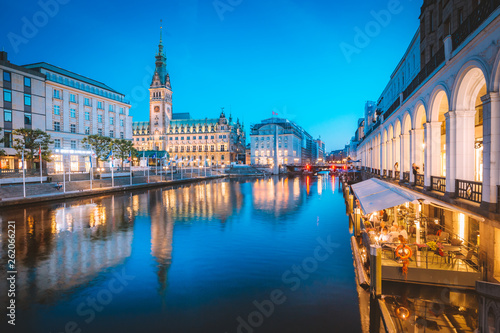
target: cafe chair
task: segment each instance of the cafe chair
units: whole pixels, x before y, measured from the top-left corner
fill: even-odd
[[[447,232],[441,232],[441,233],[439,237],[439,241],[443,243],[447,243],[449,240],[449,233]]]
[[[448,255],[448,253],[444,251],[441,251],[437,250],[433,252],[432,261],[433,265],[435,259],[437,264],[437,261],[439,261],[439,267],[441,267],[444,261],[445,265]]]
[[[470,264],[472,266],[476,266],[472,261],[473,254],[474,255],[476,255],[474,250],[469,250],[467,253],[467,255],[462,255],[464,254],[460,253],[455,254],[454,259],[455,261],[460,260],[465,264],[466,268],[467,272]]]

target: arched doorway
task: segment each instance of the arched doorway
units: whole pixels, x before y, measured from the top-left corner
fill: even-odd
[[[436,95],[432,108],[433,122],[436,121],[439,123],[439,132],[436,136],[436,142],[439,142],[439,147],[436,147],[440,157],[436,159],[437,172],[436,176],[446,177],[446,167],[447,163],[446,158],[446,130],[447,132],[445,115],[449,110],[449,104],[447,95],[444,90],[440,90]]]
[[[388,176],[393,177],[394,175],[389,171],[393,169],[393,163],[394,165],[393,158],[394,160],[393,152],[394,138],[393,140],[394,135],[393,131],[393,127],[394,126],[390,125],[388,130],[387,145],[386,149],[387,153],[387,164]]]
[[[395,124],[394,135],[395,141],[394,154],[395,158],[394,163],[394,167],[395,177],[400,178],[402,176],[398,177],[397,177],[396,172],[400,172],[402,170],[401,167],[401,140],[402,128],[401,123],[398,118]]]
[[[410,132],[412,127],[411,124],[411,118],[408,112],[404,114],[402,129],[402,140],[401,144],[402,148],[402,161],[401,172],[411,172],[410,144]]]
[[[424,134],[424,125],[427,121],[426,118],[426,114],[424,106],[421,103],[417,108],[415,115],[415,127],[413,132],[415,136],[415,148],[414,159],[413,163],[415,163],[419,168],[419,173],[423,173],[425,168],[425,152],[427,148],[426,146],[426,142]]]
[[[487,91],[485,75],[479,67],[472,65],[464,70],[456,92],[455,112],[456,144],[456,179],[482,182],[483,178],[483,104],[480,98],[485,95]]]

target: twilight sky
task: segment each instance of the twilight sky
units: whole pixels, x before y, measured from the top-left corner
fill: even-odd
[[[160,19],[163,19],[163,37],[173,92],[173,112],[190,112],[193,118],[217,117],[222,106],[244,122],[248,133],[250,125],[271,116],[271,111],[296,122],[315,137],[321,136],[328,150],[342,148],[354,133],[357,119],[363,116],[364,102],[378,98],[418,27],[421,0],[363,0],[357,1],[305,0],[207,0],[120,1],[72,0],[23,0],[19,1],[3,1],[0,5],[0,46],[9,53],[9,60],[18,65],[44,61],[102,82],[127,96],[132,105],[131,114],[135,121],[148,120],[148,93],[159,37]],[[359,31],[369,32],[365,39],[359,38]]]

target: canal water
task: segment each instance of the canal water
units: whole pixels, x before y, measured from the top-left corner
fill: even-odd
[[[240,333],[263,332],[361,332],[359,304],[350,245],[349,224],[341,191],[335,178],[327,175],[315,177],[219,180],[171,188],[135,192],[0,210],[1,244],[0,300],[3,313],[1,327],[6,325],[5,305],[8,301],[6,280],[8,238],[7,221],[16,221],[16,332],[203,332]]]

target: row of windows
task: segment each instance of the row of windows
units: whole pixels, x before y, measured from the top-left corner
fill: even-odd
[[[169,140],[172,141],[182,141],[185,139],[189,141],[190,140],[198,140],[203,140],[203,137],[206,141],[207,140],[209,139],[209,136],[192,136],[194,137],[189,136],[185,137],[181,136],[182,137],[169,137]],[[219,135],[219,139],[226,139],[227,137],[227,135]],[[213,134],[211,137],[210,135],[210,139],[214,140],[215,138],[215,136]],[[139,141],[139,138],[136,138],[136,141]],[[163,139],[163,135],[160,139],[161,140]],[[143,140],[141,141],[144,141],[144,137]]]
[[[204,159],[201,155],[197,157],[198,156],[193,155],[193,156],[188,155],[184,157],[184,163],[186,163],[192,159],[193,159],[194,162],[199,161],[204,161]],[[215,160],[215,156],[213,155],[211,155],[211,160]],[[225,159],[225,155],[221,155],[221,160],[223,160]],[[207,155],[206,158],[208,160],[210,159]],[[156,149],[157,150],[159,150],[157,146]]]
[[[217,150],[215,150],[215,145],[201,145],[197,146],[180,146],[170,147],[169,150],[171,153],[174,152],[184,152],[184,151],[188,152],[193,151],[193,152],[200,151],[209,151],[209,150],[213,152]],[[219,151],[223,152],[227,150],[225,145],[221,145],[219,149]]]
[[[55,115],[59,115],[61,114],[60,107],[59,105],[54,105],[54,113]],[[70,117],[72,118],[76,118],[76,109],[71,108],[70,111]],[[84,116],[85,121],[90,121],[90,112],[86,111],[85,110]],[[102,123],[103,121],[102,115],[99,114],[97,115],[98,123]],[[109,117],[110,125],[114,125],[114,117]],[[124,119],[119,119],[120,126],[124,128]]]
[[[62,94],[62,90],[57,89],[53,89],[53,98],[60,99],[61,99]],[[70,102],[74,103],[78,103],[77,97],[78,96],[74,94],[70,94]],[[104,109],[104,102],[98,100],[97,105],[97,109],[105,110]],[[92,106],[91,103],[91,99],[90,99],[86,97],[84,99],[84,105],[87,106]],[[115,112],[115,105],[109,104],[108,107],[108,111],[113,112]],[[123,107],[120,107],[120,114],[124,114],[125,112]]]
[[[54,148],[61,148],[61,139],[54,139]],[[70,144],[71,149],[77,149],[77,142],[76,140],[72,140],[71,139]],[[85,148],[88,149],[89,149],[88,145],[85,145]]]
[[[3,74],[3,80],[6,82],[11,82],[11,72],[4,71]],[[27,77],[24,77],[24,86],[27,87],[31,87],[31,78]]]
[[[8,89],[4,89],[3,92],[3,96],[4,102],[12,102],[12,91]],[[31,106],[31,95],[29,94],[24,94],[24,105],[29,106]]]
[[[12,111],[10,110],[4,110],[4,122],[12,122]],[[32,114],[30,113],[24,113],[24,124],[27,125],[31,125],[32,123]]]
[[[54,122],[53,125],[53,130],[57,132],[60,132],[61,130],[60,122]],[[70,133],[76,133],[76,124],[70,124]],[[90,127],[88,126],[86,126],[84,130],[86,135],[89,135],[90,133]],[[114,130],[110,130],[109,133],[109,137],[114,138]],[[103,135],[102,129],[100,127],[98,130],[98,135]],[[119,138],[120,137],[122,140],[124,137],[124,132],[120,132]]]
[[[176,128],[170,127],[168,130],[169,133],[199,133],[210,132],[214,132],[218,130],[217,126],[199,126],[197,127],[174,127]],[[220,130],[226,130],[225,126],[221,126]]]
[[[265,147],[263,146],[266,146],[268,149],[270,146],[270,144],[268,143],[265,145],[263,144],[265,143],[261,143],[260,147],[263,148]],[[257,143],[256,142],[255,148],[257,149],[259,148],[259,144]],[[284,145],[285,149],[286,147],[287,149],[288,145],[286,142]],[[282,146],[282,145],[280,142],[279,145],[278,145],[280,149]]]
[[[260,139],[262,140],[260,141],[270,141],[270,137],[264,137]],[[282,138],[280,135],[278,138],[279,142],[280,140],[281,142]],[[259,137],[255,137],[255,141],[259,141]],[[286,141],[288,141],[288,137],[285,136],[284,139]]]
[[[64,78],[53,73],[47,72],[47,78],[52,81],[61,83],[71,87],[76,87],[76,88],[110,98],[116,100],[122,101],[123,97],[113,93],[100,89],[86,85],[77,81],[72,80],[68,80],[68,78]]]
[[[178,141],[180,137],[181,142],[182,141],[183,141],[185,137],[181,137],[183,136],[179,137],[170,137],[169,139],[170,141],[174,140]],[[191,140],[191,137],[187,135],[186,140]],[[203,139],[203,136],[198,136],[198,139],[201,140]],[[212,135],[211,137],[210,135],[210,139],[215,139],[215,136]],[[204,139],[207,140],[208,140],[208,136],[204,136]],[[193,136],[192,139],[195,140],[196,140],[196,136]],[[227,135],[224,135],[224,139],[226,136]],[[220,139],[220,136],[219,137]]]
[[[272,151],[269,150],[265,151],[255,151],[255,156],[270,156],[271,152]],[[285,157],[287,154],[288,156],[288,150],[285,150],[283,153],[283,150],[279,150],[278,152],[279,156],[282,156],[284,152]],[[296,151],[293,151],[293,156],[296,156]]]

